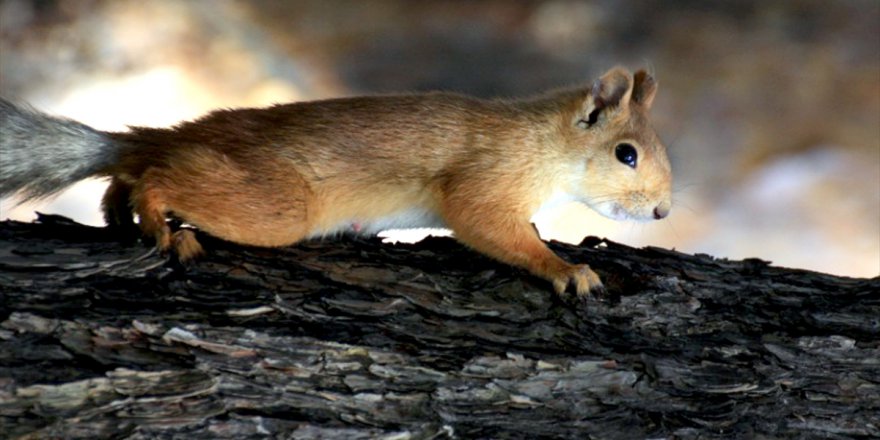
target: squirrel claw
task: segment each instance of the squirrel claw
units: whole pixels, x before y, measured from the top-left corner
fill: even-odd
[[[606,291],[599,277],[588,265],[581,264],[579,265],[569,265],[552,279],[555,292],[566,300],[566,296],[571,299],[576,299],[583,303],[592,293],[598,296],[604,296]],[[569,286],[573,286],[575,294],[574,298],[570,298],[566,293]]]
[[[597,286],[592,289],[592,293],[596,295],[598,297],[603,297],[608,295],[607,289],[603,285],[599,284],[601,285]]]

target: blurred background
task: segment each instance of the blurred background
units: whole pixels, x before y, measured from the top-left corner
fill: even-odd
[[[675,205],[669,219],[653,223],[616,223],[574,204],[537,220],[542,236],[577,243],[587,233],[634,245],[654,245],[730,258],[759,257],[779,265],[868,278],[880,275],[880,1],[735,1],[419,1],[387,0],[242,1],[228,0],[1,0],[0,5],[0,95],[107,130],[125,130],[126,125],[167,126],[220,107],[249,106],[359,94],[444,89],[486,97],[522,96],[561,85],[585,83],[614,65],[652,68],[661,85],[653,111],[655,126],[668,145],[676,179]],[[48,202],[16,206],[15,199],[0,200],[0,217],[31,221],[35,211],[64,214],[87,224],[103,225],[98,208],[105,181],[86,181]]]

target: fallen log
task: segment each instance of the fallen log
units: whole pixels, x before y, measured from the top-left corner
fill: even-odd
[[[387,244],[378,239],[342,237],[277,249],[246,248],[200,235],[209,254],[186,267],[138,243],[121,243],[104,229],[84,226],[58,216],[41,216],[37,223],[0,222],[0,438],[46,438],[364,438],[875,438],[880,436],[880,278],[856,279],[776,267],[757,259],[732,261],[656,248],[637,249],[590,237],[579,246],[551,243],[553,249],[571,261],[587,261],[603,277],[609,294],[578,307],[559,300],[546,282],[477,254],[448,238],[431,238],[416,244]]]

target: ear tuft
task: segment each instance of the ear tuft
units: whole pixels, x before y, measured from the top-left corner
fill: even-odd
[[[629,71],[619,66],[610,70],[594,82],[587,96],[577,122],[584,129],[592,126],[603,119],[614,118],[627,115],[633,87],[633,79]]]
[[[629,101],[633,83],[631,74],[625,68],[617,67],[610,70],[594,82],[591,93],[597,107],[625,107]]]
[[[646,109],[650,108],[653,102],[658,86],[656,81],[646,70],[640,70],[634,74],[634,83],[632,95],[632,100]]]

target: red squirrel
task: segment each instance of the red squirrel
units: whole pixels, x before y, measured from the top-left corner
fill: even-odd
[[[449,227],[457,240],[482,253],[549,280],[561,296],[570,284],[579,298],[603,285],[589,265],[568,263],[546,247],[529,220],[540,209],[560,200],[578,200],[611,219],[664,219],[671,209],[671,170],[665,149],[649,122],[648,115],[658,83],[643,69],[633,74],[618,66],[585,87],[563,89],[522,100],[487,100],[449,93],[431,93],[357,97],[275,105],[270,107],[217,110],[201,118],[169,128],[132,127],[128,132],[102,132],[71,120],[53,117],[0,100],[0,196],[20,192],[24,199],[41,198],[89,176],[111,177],[101,205],[110,226],[132,226],[134,213],[144,234],[154,237],[160,250],[174,252],[184,261],[203,252],[191,229],[170,230],[165,218],[172,215],[214,236],[241,244],[272,247],[290,245],[309,238],[347,231],[368,234],[391,228]]]

